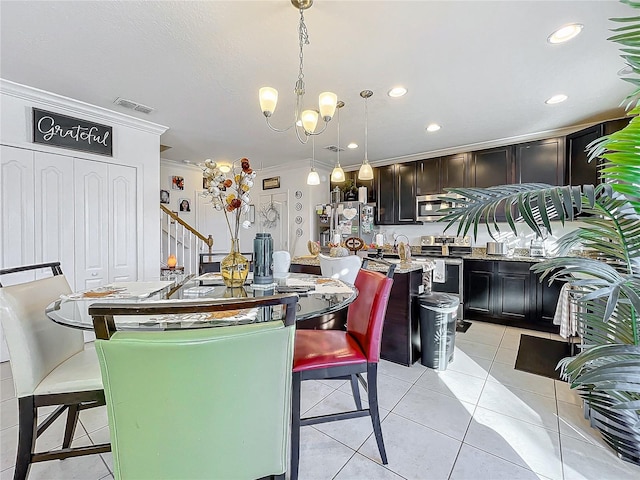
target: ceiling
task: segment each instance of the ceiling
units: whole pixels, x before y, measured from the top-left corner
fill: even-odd
[[[372,164],[429,157],[445,152],[467,150],[498,142],[504,144],[547,135],[558,129],[621,116],[620,102],[633,88],[616,74],[624,65],[615,44],[606,40],[615,24],[608,18],[634,15],[634,9],[614,1],[318,1],[304,13],[311,43],[305,49],[306,106],[313,108],[321,91],[334,91],[346,105],[340,112],[341,147],[354,140],[361,148],[341,152],[341,165],[356,167],[364,156],[364,101],[358,94],[363,89],[375,91],[369,102],[369,158]],[[292,131],[277,134],[266,127],[258,102],[258,88],[269,85],[279,89],[280,99],[272,120],[277,127],[292,123],[295,81],[298,73],[298,12],[288,0],[172,2],[138,1],[1,1],[0,6],[0,77],[168,126],[160,142],[170,148],[161,154],[164,159],[197,163],[206,158],[229,160],[245,156],[256,166],[266,167],[311,158],[311,144],[301,145]],[[316,160],[333,165],[336,155],[322,147],[337,144],[337,122],[334,118],[324,134],[316,137]],[[545,40],[552,31],[572,21],[584,24],[582,34],[566,44],[552,45]],[[118,96],[155,108],[147,116],[113,104]],[[408,88],[407,96],[391,99],[386,91],[399,84]],[[556,93],[568,94],[567,102],[550,106],[543,102]],[[433,121],[443,126],[439,132],[427,133],[424,128]]]

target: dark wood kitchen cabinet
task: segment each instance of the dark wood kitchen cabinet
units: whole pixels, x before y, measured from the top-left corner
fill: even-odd
[[[416,171],[416,163],[412,162],[379,167],[374,170],[374,177],[376,184],[377,199],[376,204],[376,224],[383,225],[391,225],[415,222]]]
[[[459,154],[436,158],[423,160],[416,162],[416,195],[426,195],[444,193],[448,188],[461,187],[467,186],[466,174],[468,166],[468,153]]]
[[[440,177],[441,173],[441,158],[433,158],[416,162],[416,195],[420,196],[440,193],[441,191]]]
[[[590,162],[588,160],[587,146],[592,142],[600,138],[605,135],[609,135],[622,129],[628,124],[629,118],[624,118],[601,123],[571,134],[566,137],[566,150],[567,166],[565,178],[565,184],[570,185],[583,185],[587,184],[596,185],[601,183],[600,172],[602,163],[602,159],[598,158]]]
[[[514,183],[513,166],[513,145],[474,152],[471,155],[469,183],[469,187],[485,188],[498,185],[510,184]]]
[[[559,327],[552,324],[562,283],[554,282],[550,287],[547,282],[539,283],[539,276],[530,271],[531,263],[527,262],[487,260],[464,260],[464,319],[485,321],[550,332],[557,332]]]
[[[447,156],[441,158],[441,191],[445,192],[447,188],[464,187],[468,185],[467,177],[468,161],[469,154],[465,153]]]
[[[564,171],[565,161],[564,138],[553,138],[515,145],[515,183],[545,183],[551,185],[563,185],[565,175]]]

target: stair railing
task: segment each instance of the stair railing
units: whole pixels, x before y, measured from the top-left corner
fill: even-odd
[[[161,224],[161,254],[160,263],[163,268],[168,268],[167,261],[170,255],[175,255],[177,260],[177,266],[184,269],[184,276],[198,273],[199,253],[204,252],[208,249],[208,253],[211,254],[214,241],[212,235],[205,236],[190,225],[164,205],[160,204]]]

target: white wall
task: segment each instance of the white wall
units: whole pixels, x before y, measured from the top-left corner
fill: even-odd
[[[160,165],[160,135],[166,131],[166,127],[81,102],[65,97],[0,79],[0,144],[113,164],[133,166],[138,169],[137,199],[141,222],[138,228],[138,280],[150,280],[159,278],[160,227],[158,209],[158,192]],[[109,157],[32,143],[32,107],[93,121],[113,127],[113,156]]]
[[[278,198],[284,195],[288,198],[288,212],[282,216],[287,222],[288,249],[293,256],[308,254],[307,241],[314,238],[315,220],[315,205],[329,201],[329,167],[315,164],[321,179],[320,185],[310,186],[305,183],[310,169],[309,159],[290,162],[276,167],[258,170],[259,160],[249,159],[257,172],[254,186],[249,193],[256,210],[255,223],[247,230],[241,228],[240,243],[242,252],[253,252],[253,240],[257,232],[271,232],[263,227],[260,213],[261,201],[273,195]],[[192,213],[177,212],[184,220],[205,235],[213,235],[214,241],[213,252],[226,253],[229,247],[228,239],[229,233],[223,212],[217,211],[207,205],[201,206],[201,211],[197,210],[197,197],[203,193],[202,182],[202,168],[195,165],[162,160],[160,172],[160,188],[170,191],[170,208],[174,211],[178,211],[179,198],[190,198],[192,207]],[[280,176],[280,188],[266,190],[262,190],[262,179]],[[171,178],[175,175],[184,177],[184,191],[171,190]],[[301,223],[294,222],[297,216],[303,217]],[[296,234],[297,229],[301,229],[303,233],[299,238]],[[301,210],[296,210],[296,203],[302,204]],[[296,191],[301,191],[301,198],[296,198]]]

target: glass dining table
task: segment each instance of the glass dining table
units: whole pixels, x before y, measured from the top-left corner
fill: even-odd
[[[313,319],[344,309],[357,298],[358,292],[356,287],[341,281],[310,274],[290,273],[283,277],[275,278],[273,283],[265,285],[252,284],[250,277],[244,287],[227,288],[218,273],[208,273],[188,279],[177,286],[174,281],[136,282],[119,282],[63,296],[46,307],[47,317],[60,325],[86,330],[94,330],[93,320],[89,312],[89,306],[96,304],[136,303],[143,307],[147,303],[163,302],[169,306],[192,300],[223,299],[236,300],[240,298],[268,296],[283,293],[295,293],[299,296],[296,308],[296,322]],[[114,316],[115,330],[164,330],[194,328],[206,328],[279,319],[278,309],[274,306],[237,312],[229,316],[219,315],[214,318],[210,315],[194,313],[181,315],[131,316]]]

